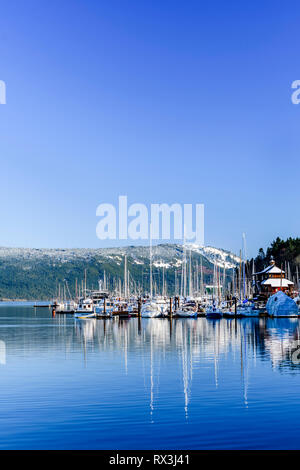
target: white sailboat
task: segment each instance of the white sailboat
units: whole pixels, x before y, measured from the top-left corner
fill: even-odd
[[[187,301],[181,304],[174,312],[174,316],[177,317],[189,318],[193,318],[197,317],[198,314],[197,309],[197,305],[195,301],[193,300],[188,301],[187,299]]]
[[[150,296],[149,300],[145,302],[142,306],[141,311],[141,316],[146,318],[150,318],[161,317],[163,314],[164,309],[162,303],[158,300],[160,299],[153,299],[153,294],[152,271],[152,225],[150,222],[150,234],[149,251],[150,273]]]
[[[193,318],[197,317],[197,311],[196,307],[188,305],[183,305],[183,306],[178,308],[174,313],[174,317],[175,316],[186,318]]]
[[[161,317],[163,314],[161,305],[155,301],[155,299],[147,301],[145,304],[144,303],[141,309],[141,316],[145,318],[150,318]]]
[[[212,304],[207,307],[205,311],[206,313],[206,317],[208,318],[212,318],[216,319],[218,318],[222,318],[223,314],[222,309],[216,304],[215,297],[215,286],[217,281],[218,285],[218,292],[219,304],[220,302],[220,296],[219,279],[216,265],[214,262],[213,288],[213,294]]]

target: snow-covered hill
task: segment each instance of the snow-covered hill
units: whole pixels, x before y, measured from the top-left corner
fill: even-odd
[[[62,262],[77,261],[75,260],[87,261],[98,258],[120,265],[122,263],[125,254],[132,259],[135,264],[144,264],[145,260],[149,260],[149,247],[139,246],[128,246],[130,247],[87,249],[83,248],[77,249],[44,249],[12,248],[0,247],[0,260],[29,261]],[[239,258],[231,252],[218,248],[206,246],[202,247],[194,244],[186,245],[187,257],[190,249],[193,254],[202,255],[209,262],[228,269],[235,267],[239,262]],[[181,266],[182,258],[183,246],[176,244],[162,244],[153,246],[152,250],[153,262],[155,266],[168,268]]]
[[[98,285],[99,279],[103,279],[105,271],[108,284],[112,288],[124,280],[124,255],[127,254],[127,263],[131,282],[141,285],[147,290],[149,281],[149,246],[128,246],[130,247],[87,249],[42,249],[10,248],[0,247],[0,298],[21,299],[48,299],[56,296],[58,285],[67,282],[73,292],[76,282],[81,283],[85,272],[87,273],[87,285],[91,287]],[[165,279],[170,293],[174,287],[175,270],[180,278],[183,255],[183,246],[174,244],[161,244],[152,247],[153,271],[153,277],[160,288],[163,268],[165,268]],[[201,247],[197,245],[187,245],[186,250],[186,257],[189,261],[190,249],[193,269],[202,262],[204,282],[210,282],[213,274],[213,263],[228,270],[238,264],[239,259],[233,254],[225,250],[209,247]]]

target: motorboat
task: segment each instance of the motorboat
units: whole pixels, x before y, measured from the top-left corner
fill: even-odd
[[[91,298],[81,298],[79,300],[77,308],[74,314],[75,318],[90,317],[94,317],[95,315],[93,302]]]

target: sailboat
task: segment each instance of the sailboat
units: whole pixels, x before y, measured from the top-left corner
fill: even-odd
[[[197,305],[195,301],[194,300],[190,300],[183,303],[174,311],[174,316],[177,317],[189,318],[193,318],[197,317],[198,313],[197,310]]]
[[[154,300],[156,299],[151,300],[151,299],[144,304],[143,305],[141,309],[141,316],[146,318],[150,318],[161,317],[163,314],[161,305]]]
[[[141,311],[141,316],[147,318],[152,318],[159,317],[163,316],[164,310],[164,305],[157,299],[153,298],[153,293],[152,270],[152,225],[150,222],[150,236],[149,251],[150,273],[150,295],[149,300],[145,302],[142,306]]]
[[[86,270],[85,268],[85,273],[84,296],[79,299],[77,308],[74,314],[74,317],[81,319],[85,319],[93,317],[95,317],[94,306],[93,301],[91,298],[87,298],[86,296],[87,290],[86,285]]]
[[[186,318],[193,318],[197,317],[197,307],[194,305],[190,305],[187,303],[185,304],[184,304],[180,307],[174,312],[174,316]]]
[[[216,265],[214,262],[214,266],[213,287],[213,295],[212,304],[206,308],[206,317],[209,318],[217,319],[222,318],[223,314],[222,310],[217,305],[215,299],[215,284],[217,279],[218,281],[218,292],[220,298],[219,278],[218,275],[218,270]]]

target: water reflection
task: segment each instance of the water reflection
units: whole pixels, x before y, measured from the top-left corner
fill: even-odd
[[[115,319],[75,321],[76,336],[84,346],[85,356],[87,351],[86,347],[88,343],[100,350],[116,350],[123,353],[125,374],[128,374],[128,355],[139,353],[149,374],[145,373],[144,381],[149,377],[149,402],[151,422],[154,422],[155,390],[158,390],[160,362],[166,355],[176,353],[181,371],[181,382],[184,405],[185,418],[188,419],[194,369],[198,364],[209,363],[213,367],[215,390],[219,387],[220,364],[225,362],[230,357],[234,363],[240,362],[240,373],[244,405],[248,408],[249,367],[255,365],[258,357],[261,361],[269,361],[271,367],[282,372],[300,372],[300,367],[291,361],[290,347],[292,341],[299,339],[299,319],[277,319],[259,318],[231,320],[181,319],[132,319],[128,320],[113,318]]]
[[[229,352],[233,353],[235,358],[239,353],[241,360],[241,366],[244,371],[250,349],[255,361],[257,355],[271,361],[272,367],[278,367],[283,361],[288,369],[289,364],[288,360],[291,342],[299,339],[299,322],[297,318],[274,319],[260,318],[214,321],[201,318],[197,320],[189,319],[175,319],[171,321],[162,319],[135,319],[125,320],[116,318],[112,319],[100,320],[93,319],[84,321],[74,320],[76,337],[85,347],[89,344],[102,350],[107,349],[123,351],[125,367],[127,368],[127,355],[130,350],[142,349],[149,348],[150,352],[154,350],[158,351],[164,355],[171,350],[176,350],[182,362],[184,377],[192,377],[193,365],[200,358],[213,358],[215,369],[215,384],[218,388],[218,372],[220,356],[226,356]],[[65,329],[65,321],[59,321],[59,326]],[[294,363],[289,365],[294,371]]]

